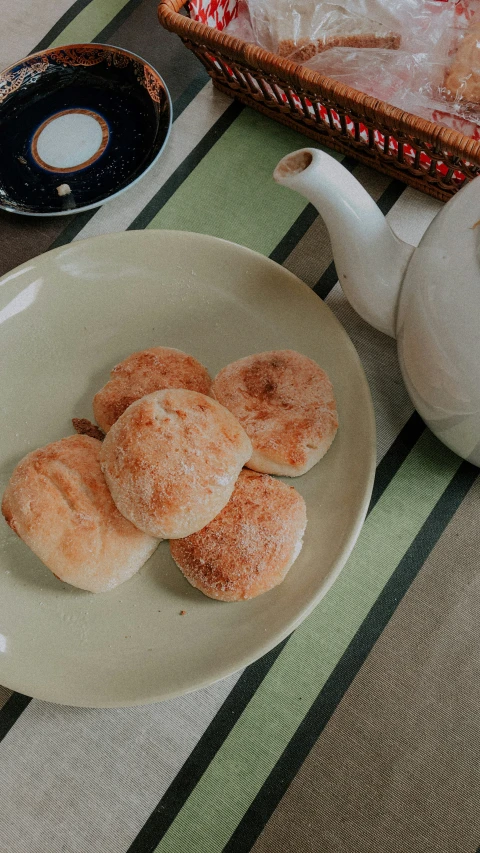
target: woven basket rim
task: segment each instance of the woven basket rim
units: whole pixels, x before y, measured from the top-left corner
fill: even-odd
[[[158,15],[161,24],[184,39],[200,41],[214,52],[219,49],[227,57],[241,60],[252,68],[276,75],[280,73],[293,89],[300,88],[305,95],[314,94],[318,98],[319,91],[330,99],[335,101],[348,112],[356,108],[368,118],[376,123],[380,132],[408,135],[428,144],[437,154],[443,152],[480,165],[480,140],[475,140],[459,131],[444,127],[432,121],[417,116],[337,81],[332,78],[306,68],[295,62],[280,57],[265,49],[232,36],[181,14],[179,10],[187,5],[188,0],[159,0]],[[361,120],[361,114],[356,113],[355,118]]]

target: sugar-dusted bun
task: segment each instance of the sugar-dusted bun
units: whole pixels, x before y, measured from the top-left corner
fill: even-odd
[[[251,455],[252,449],[250,440],[234,416],[216,401],[202,394],[182,389],[170,389],[152,393],[133,403],[111,428],[102,445],[101,464],[113,498],[120,512],[142,531],[163,538],[176,538],[186,536],[204,527],[228,502],[241,468]]]
[[[155,391],[170,388],[183,388],[209,395],[211,384],[211,379],[206,368],[193,357],[179,350],[167,347],[155,347],[142,351],[133,353],[112,369],[110,381],[94,396],[93,408],[96,421],[103,431],[107,432],[113,424],[132,402]]]
[[[459,42],[452,59],[445,73],[443,93],[448,100],[466,103],[480,104],[480,75],[479,71],[480,45],[480,24],[476,15],[471,22],[468,28],[460,31],[463,37]]]
[[[75,435],[50,444],[27,455],[16,467],[3,496],[2,512],[8,524],[54,574],[61,580],[79,588],[93,592],[104,592],[127,580],[140,569],[158,545],[158,540],[142,533],[120,514],[112,499],[100,467],[99,457],[101,442],[87,436]]]
[[[306,524],[306,509],[304,500],[295,489],[265,474],[259,474],[245,469],[240,475],[228,504],[206,527],[191,536],[169,542],[173,558],[189,582],[209,597],[225,601],[233,601],[249,599],[267,591],[280,583],[300,552]]]
[[[246,466],[256,471],[283,476],[298,476],[305,473],[323,457],[334,439],[338,425],[336,406],[332,386],[327,374],[310,358],[291,350],[282,350],[252,355],[230,364],[220,371],[212,384],[212,395],[237,417],[252,441],[253,453]]]

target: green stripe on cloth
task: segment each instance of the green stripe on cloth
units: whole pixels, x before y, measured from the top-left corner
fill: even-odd
[[[196,853],[216,853],[223,848],[311,706],[392,574],[458,469],[461,461],[427,432],[419,440],[366,520],[354,551],[333,587],[311,615],[293,634],[175,820],[156,848],[157,853],[179,853],[184,850],[185,838]]]
[[[98,33],[106,27],[111,21],[127,4],[129,0],[92,0],[59,34],[49,46],[51,48],[67,44],[89,42],[95,39]]]
[[[272,173],[279,160],[286,154],[305,145],[305,138],[295,132],[284,128],[250,109],[245,109],[170,199],[153,218],[147,227],[185,230],[208,234],[237,242],[266,255],[271,253],[306,206],[306,200],[299,195],[276,185],[272,178]],[[340,161],[343,156],[332,154]]]

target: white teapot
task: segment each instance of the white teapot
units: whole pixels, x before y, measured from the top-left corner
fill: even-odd
[[[285,156],[274,170],[276,182],[299,192],[317,207],[329,230],[338,277],[346,296],[356,311],[375,328],[397,339],[399,361],[406,386],[415,407],[432,432],[446,445],[462,457],[480,467],[480,227],[480,177],[469,183],[444,206],[430,225],[416,249],[400,240],[393,232],[376,204],[353,176],[333,158],[318,149],[306,148]]]

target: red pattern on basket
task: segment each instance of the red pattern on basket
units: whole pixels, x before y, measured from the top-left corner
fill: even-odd
[[[192,18],[222,31],[238,14],[238,0],[190,0],[190,13]],[[454,2],[456,15],[468,22],[474,14],[474,5],[479,0],[437,0],[437,2]],[[336,129],[341,130],[342,124],[339,114],[333,108],[328,112],[323,105],[318,104],[317,112],[326,125],[333,123]],[[289,96],[278,86],[277,91],[285,105],[289,104],[303,114],[304,108],[300,97],[290,89]],[[474,139],[480,139],[480,127],[476,125],[473,133],[469,123],[461,119],[454,120],[454,129],[466,133]],[[403,160],[410,165],[415,162],[416,150],[407,143],[403,143]],[[423,170],[430,171],[433,160],[425,152],[421,152],[417,166]],[[393,158],[398,159],[399,143],[397,139],[390,135],[387,146],[388,152]],[[376,128],[373,132],[374,145],[385,153],[385,136]],[[369,144],[369,130],[360,122],[357,133],[363,142]],[[355,125],[351,117],[345,116],[346,132],[355,139]],[[436,175],[446,175],[451,167],[441,161],[436,161]],[[433,120],[442,123],[448,117],[451,124],[452,116],[437,110],[433,115]],[[466,179],[460,171],[453,171],[453,178],[460,184]],[[313,118],[316,118],[313,104],[306,98],[304,102]],[[223,70],[233,77],[232,69],[224,63]],[[222,69],[216,57],[210,57],[221,71]],[[258,85],[255,79],[251,76],[250,84]],[[274,95],[268,83],[266,83],[267,88]]]
[[[190,0],[190,14],[193,19],[221,31],[237,16],[237,0],[205,0]]]

